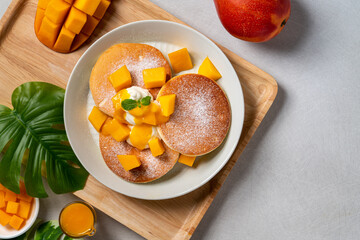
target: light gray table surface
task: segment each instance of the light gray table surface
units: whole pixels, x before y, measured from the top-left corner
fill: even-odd
[[[234,38],[224,30],[217,16],[213,2],[209,0],[191,1],[151,0],[161,7],[201,32],[272,75],[277,81],[279,85],[278,95],[268,114],[236,164],[216,198],[193,235],[193,239],[264,239],[271,240],[284,239],[288,240],[321,239],[331,240],[360,239],[360,62],[360,0],[341,1],[335,0],[292,0],[292,11],[291,16],[284,30],[274,39],[266,43],[249,43]],[[113,219],[98,211],[99,218],[98,231],[93,239],[109,240],[116,239],[142,239],[141,237]],[[78,199],[70,194],[58,196],[52,195],[47,199],[42,199],[40,217],[44,219],[56,219],[61,208],[69,202]],[[5,12],[10,0],[0,0],[0,16]]]

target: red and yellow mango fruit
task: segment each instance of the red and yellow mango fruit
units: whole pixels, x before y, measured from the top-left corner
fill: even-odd
[[[72,52],[78,48],[88,39],[104,15],[111,2],[108,0],[39,0],[34,24],[35,32],[38,39],[46,46],[55,51],[65,53]]]

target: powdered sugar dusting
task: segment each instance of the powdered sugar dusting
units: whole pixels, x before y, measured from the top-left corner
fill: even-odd
[[[118,142],[110,136],[105,136],[100,133],[100,148],[105,162],[110,169],[116,174],[124,179],[128,181],[141,183],[142,182],[148,182],[156,179],[162,176],[168,172],[175,164],[178,158],[179,154],[166,146],[165,147],[166,151],[160,156],[154,157],[149,149],[141,151],[131,146],[125,142]],[[141,162],[141,166],[129,171],[125,171],[118,159],[116,155],[136,155]]]
[[[230,106],[224,93],[218,85],[211,80],[199,75],[191,74],[175,77],[162,88],[160,95],[176,94],[176,100],[175,111],[171,116],[169,121],[159,126],[160,132],[165,142],[173,149],[187,155],[202,155],[214,149],[219,146],[226,136],[230,125]]]

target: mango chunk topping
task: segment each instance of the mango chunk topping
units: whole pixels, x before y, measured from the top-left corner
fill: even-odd
[[[120,91],[120,90],[131,86],[132,82],[131,75],[126,66],[125,64],[124,66],[123,66],[114,72],[109,76],[109,80],[117,92]]]
[[[113,119],[111,123],[111,127],[115,130],[111,130],[111,135],[115,140],[119,142],[124,141],[129,137],[130,133],[130,128],[128,127],[124,124],[120,123],[117,119]]]
[[[142,122],[144,123],[155,126],[157,125],[156,117],[155,113],[151,112],[149,112],[143,117]]]
[[[135,155],[119,155],[117,156],[119,160],[119,161],[125,170],[128,171],[135,168],[140,166],[141,164],[141,163]]]
[[[155,137],[156,138],[153,138],[148,142],[152,155],[155,157],[163,154],[165,150],[162,144],[160,139]]]
[[[183,48],[181,49],[168,54],[171,64],[172,68],[175,73],[178,73],[182,71],[188,70],[193,68],[193,65],[188,51],[187,48]]]
[[[131,129],[130,136],[130,141],[132,145],[140,150],[143,150],[146,146],[151,137],[152,133],[152,126],[150,126],[145,124],[143,125],[136,125]]]
[[[107,115],[101,111],[100,111],[98,107],[94,106],[88,118],[88,119],[96,130],[97,130],[99,133],[102,126],[106,120],[107,119]]]
[[[196,157],[187,156],[183,155],[180,155],[179,160],[178,158],[178,162],[180,162],[181,163],[189,166],[192,167],[194,162],[196,158]]]
[[[166,71],[164,67],[157,67],[159,68],[145,69],[143,71],[143,80],[146,88],[153,88],[160,87],[164,85],[166,81]]]
[[[214,65],[208,57],[206,57],[204,61],[202,63],[199,68],[198,73],[199,74],[203,75],[215,81],[221,78],[222,77],[221,75]]]
[[[162,112],[162,114],[166,117],[170,116],[174,111],[175,107],[175,103],[176,95],[174,94],[169,94],[171,95],[167,95],[161,96],[158,98],[158,100],[160,104]]]

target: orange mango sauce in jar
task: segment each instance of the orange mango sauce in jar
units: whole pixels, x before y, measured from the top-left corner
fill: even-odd
[[[88,236],[92,236],[95,234],[96,230],[94,226],[96,222],[96,214],[94,208],[90,205],[84,202],[73,202],[64,207],[60,214],[59,219],[59,224],[63,232],[70,237],[75,238],[79,238]]]

